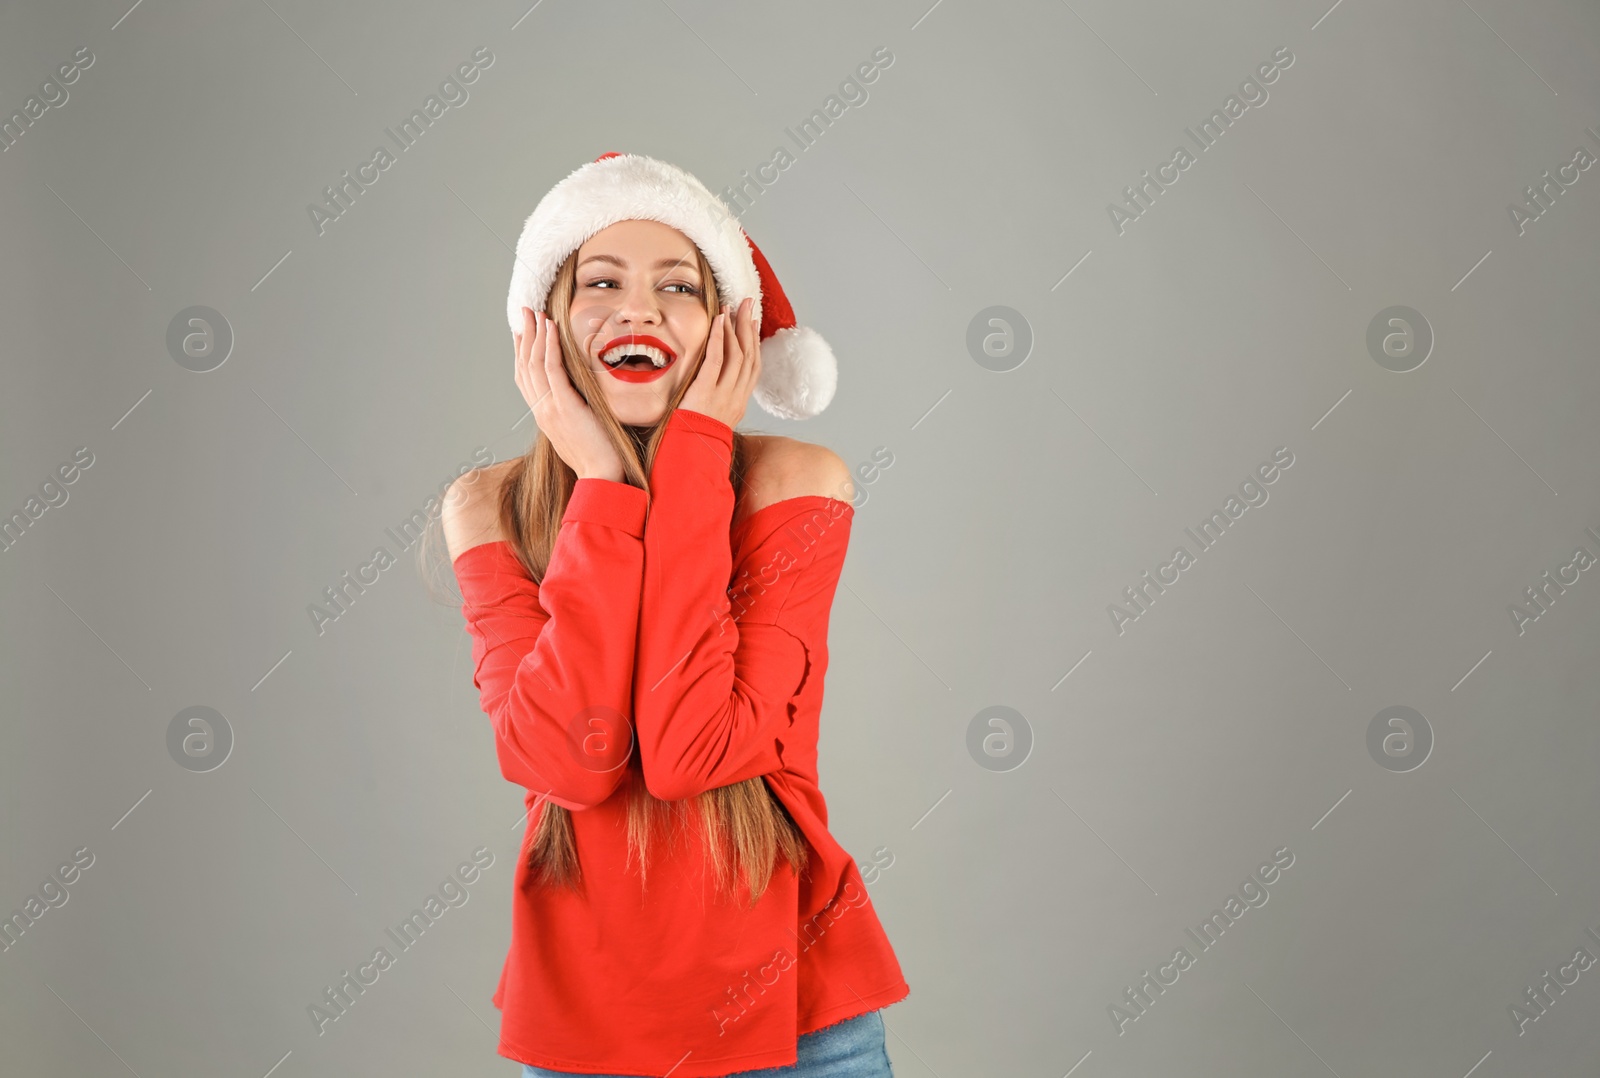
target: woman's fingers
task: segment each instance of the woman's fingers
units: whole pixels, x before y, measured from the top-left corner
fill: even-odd
[[[731,388],[737,385],[743,365],[744,359],[737,330],[740,313],[739,309],[729,307],[724,314],[723,332],[726,375],[722,383]]]
[[[530,332],[525,332],[523,339],[524,347],[520,360],[531,392],[530,409],[546,400],[550,392],[550,386],[543,362],[543,353],[547,339],[551,332],[547,318],[542,312],[536,313],[525,308]]]
[[[522,372],[521,370],[523,357],[525,353],[524,342],[533,330],[529,309],[523,306],[522,311],[522,330],[513,333],[514,351],[514,369],[520,381]]]
[[[701,373],[712,386],[718,384],[724,365],[724,334],[725,316],[720,312],[713,320],[708,338],[706,356]]]
[[[531,313],[527,307],[523,307],[523,332],[513,334],[514,344],[514,380],[520,392],[531,402],[531,388],[526,370],[525,357],[527,353],[527,343],[532,335],[534,328],[532,322]]]
[[[754,300],[748,297],[741,306],[741,316],[738,320],[738,339],[742,360],[739,387],[741,394],[748,394],[759,373],[759,342],[754,321]],[[741,401],[745,398],[741,395]]]
[[[747,298],[740,306],[736,323],[736,337],[743,357],[747,360],[753,353],[753,334],[751,330],[751,323],[753,316],[753,301]]]
[[[760,370],[759,333],[755,318],[755,300],[748,296],[735,310],[727,305],[713,318],[705,347],[705,358],[681,406],[713,416],[732,426],[740,421]]]
[[[539,357],[548,386],[558,407],[567,407],[577,397],[576,390],[572,388],[564,367],[560,337],[558,329],[547,316],[543,319],[545,330],[543,354]]]

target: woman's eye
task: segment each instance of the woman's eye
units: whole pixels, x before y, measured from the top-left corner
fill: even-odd
[[[663,286],[669,289],[683,289],[677,294],[700,295],[700,290],[692,285],[680,282],[676,282]],[[597,279],[586,283],[586,287],[597,288],[607,285],[616,286],[616,282],[612,279]]]

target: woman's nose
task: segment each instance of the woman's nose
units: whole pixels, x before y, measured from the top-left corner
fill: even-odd
[[[653,290],[648,288],[635,288],[629,290],[622,296],[617,308],[616,315],[618,321],[632,324],[641,322],[654,323],[659,321],[659,308],[656,302]]]

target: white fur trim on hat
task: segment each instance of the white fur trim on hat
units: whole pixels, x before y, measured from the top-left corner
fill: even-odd
[[[705,254],[724,300],[736,306],[747,297],[755,297],[759,322],[760,291],[757,270],[736,217],[696,177],[673,165],[641,155],[626,154],[584,164],[551,188],[528,218],[518,242],[507,310],[512,332],[522,332],[522,306],[544,311],[551,285],[562,262],[594,234],[619,221],[634,219],[656,220],[685,234]]]

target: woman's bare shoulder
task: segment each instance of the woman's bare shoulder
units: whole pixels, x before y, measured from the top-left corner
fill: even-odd
[[[825,446],[779,435],[762,435],[751,438],[751,460],[745,471],[746,513],[752,513],[769,505],[792,498],[814,495],[852,502],[854,493],[850,469],[838,454]]]
[[[467,471],[451,483],[445,495],[441,511],[441,520],[447,547],[452,561],[467,549],[506,538],[499,518],[500,492],[513,469],[522,463],[519,457]]]

